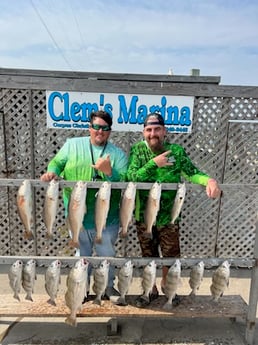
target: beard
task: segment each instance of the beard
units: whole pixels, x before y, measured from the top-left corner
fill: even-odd
[[[147,141],[149,148],[154,152],[158,152],[156,153],[163,151],[164,151],[163,142],[164,141],[161,141],[159,137],[151,137],[153,138],[149,138]]]

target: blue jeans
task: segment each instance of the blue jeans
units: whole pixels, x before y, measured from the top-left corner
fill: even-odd
[[[119,228],[119,224],[114,225],[110,225],[105,228],[102,233],[102,243],[97,245],[94,241],[96,234],[95,228],[81,231],[79,236],[80,250],[80,256],[92,256],[93,252],[93,248],[95,247],[96,255],[100,257],[114,257],[116,253],[114,246],[118,236]],[[115,276],[115,267],[110,266],[109,270],[108,287],[112,287],[114,282]],[[89,267],[88,272],[90,277],[91,271],[91,267]]]

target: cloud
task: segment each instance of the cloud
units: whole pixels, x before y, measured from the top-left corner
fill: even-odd
[[[100,0],[93,1],[83,0],[32,0],[24,1],[17,7],[0,0],[0,10],[2,14],[0,20],[0,66],[4,67],[61,70],[76,70],[102,72],[166,74],[171,66],[175,74],[188,75],[191,68],[199,68],[202,75],[220,75],[224,84],[257,85],[258,60],[257,43],[258,25],[257,21],[258,7],[257,1],[223,0],[208,1],[202,0],[189,1],[169,0],[129,0],[125,1],[113,0],[108,1]]]

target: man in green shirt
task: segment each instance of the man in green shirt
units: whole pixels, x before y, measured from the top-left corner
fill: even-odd
[[[123,151],[108,141],[111,132],[112,122],[112,118],[109,113],[102,111],[97,111],[90,114],[90,126],[89,130],[90,136],[73,138],[68,139],[63,146],[48,165],[47,172],[41,176],[41,181],[49,181],[60,176],[66,180],[75,181],[92,181],[96,180],[101,181],[122,181],[126,175],[127,165],[128,162],[127,157]],[[84,231],[79,232],[80,256],[91,256],[94,248],[98,256],[107,257],[111,257],[115,256],[115,250],[114,245],[118,235],[119,229],[119,206],[121,191],[112,189],[111,193],[110,206],[106,223],[106,227],[102,234],[102,244],[95,243],[94,239],[96,235],[95,224],[95,205],[97,189],[88,188],[87,193],[86,202],[87,210],[83,222]],[[110,266],[108,285],[106,292],[106,298],[119,293],[113,288],[114,276],[114,268]],[[72,190],[71,188],[64,188],[63,193],[63,197],[65,209],[65,214],[67,217],[69,200]]]
[[[163,117],[158,113],[152,113],[146,117],[143,130],[144,140],[133,145],[130,152],[127,176],[129,181],[141,182],[180,183],[182,177],[190,182],[206,186],[206,190],[208,197],[213,198],[219,197],[221,191],[216,181],[195,167],[186,153],[183,147],[177,144],[172,144],[165,141],[166,130]],[[137,190],[135,214],[137,233],[142,252],[142,257],[159,257],[159,246],[163,257],[180,257],[179,234],[179,219],[175,220],[175,224],[171,224],[171,212],[177,190],[161,191],[160,208],[156,220],[156,224],[152,228],[152,238],[146,237],[146,226],[144,222],[144,213],[147,203],[149,191],[143,190]],[[140,296],[136,301],[136,305],[140,307],[144,307],[154,299],[158,297],[158,290],[155,284],[153,290],[148,301]],[[164,291],[168,267],[164,266],[162,270],[161,290]],[[178,295],[173,304],[179,303]]]

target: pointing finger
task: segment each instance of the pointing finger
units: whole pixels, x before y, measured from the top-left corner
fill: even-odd
[[[167,150],[169,151],[165,151],[165,152],[161,154],[164,156],[166,156],[170,154],[171,152],[171,150]]]

